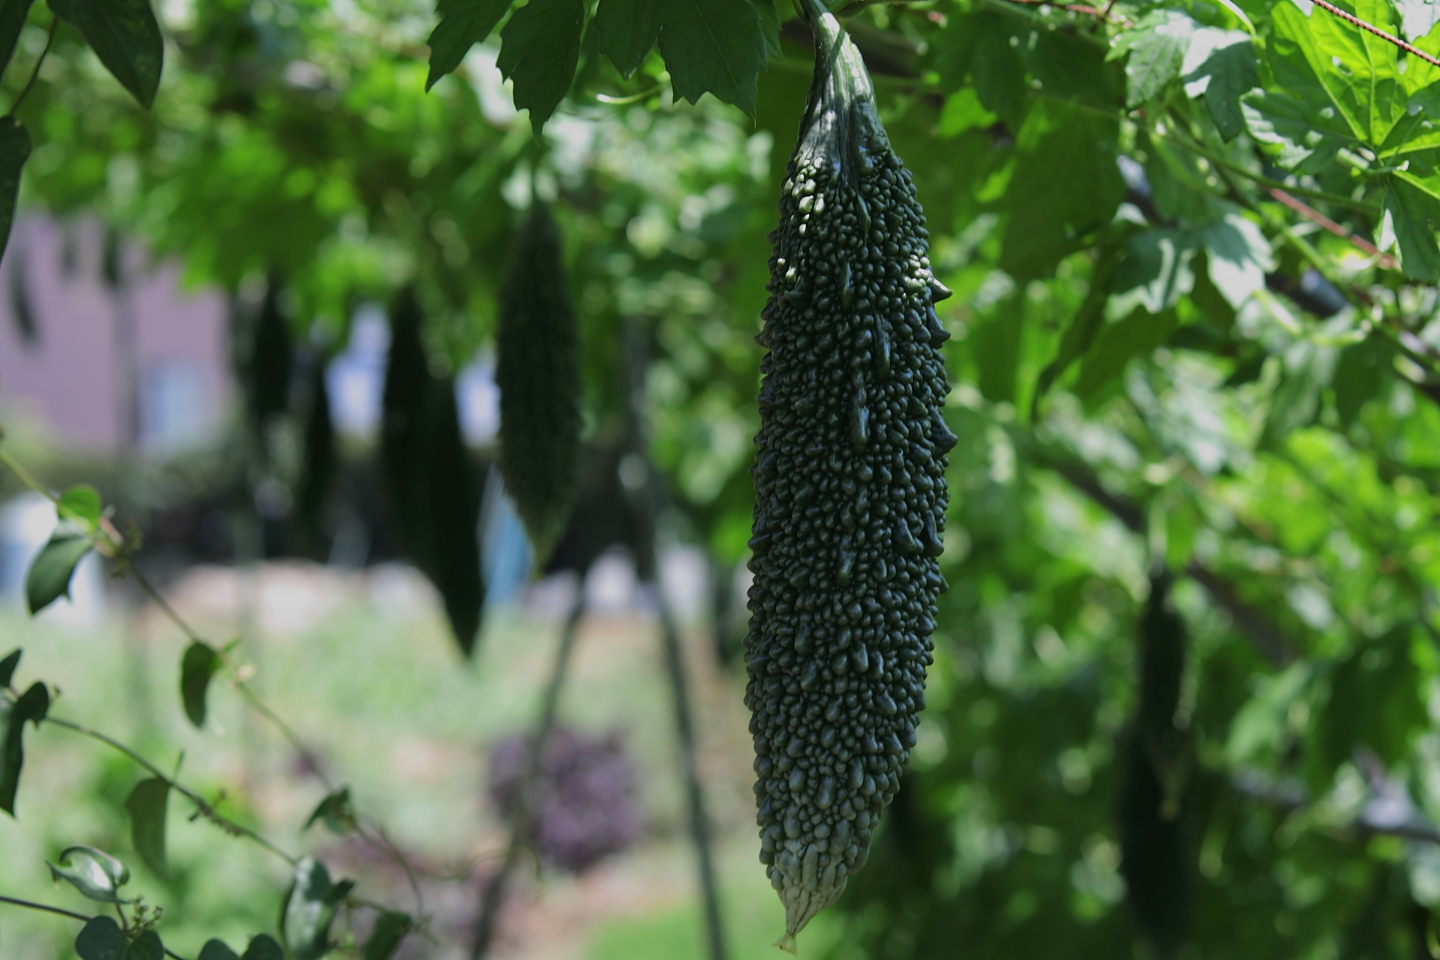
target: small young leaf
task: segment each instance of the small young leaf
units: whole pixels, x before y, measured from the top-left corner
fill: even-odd
[[[22,736],[24,724],[28,721],[38,726],[48,712],[49,692],[43,683],[36,682],[12,704],[0,698],[0,729],[3,733],[3,744],[0,748],[0,809],[14,816],[14,804],[24,757]]]
[[[107,916],[98,916],[90,919],[75,938],[75,950],[82,960],[164,960],[165,954],[161,939],[153,929],[142,932],[133,941],[129,940],[114,919]]]
[[[3,75],[12,57],[18,42],[19,36],[26,22],[32,0],[0,0],[0,75]]]
[[[303,828],[307,830],[319,820],[323,820],[326,826],[331,832],[342,836],[354,829],[356,821],[355,813],[351,804],[348,786],[327,795],[316,808]]]
[[[159,778],[150,778],[141,781],[133,788],[125,803],[126,809],[131,818],[131,834],[134,847],[142,859],[156,874],[165,879],[169,878],[166,850],[165,820],[169,788],[169,784]]]
[[[12,117],[0,117],[0,256],[4,253],[12,225],[17,198],[21,172],[31,150],[31,140],[28,131]]]
[[[332,884],[325,866],[311,857],[304,857],[297,865],[292,884],[286,896],[282,914],[281,933],[291,960],[317,960],[330,950],[329,930],[337,908],[353,887],[353,882],[347,880]]]
[[[438,9],[441,19],[427,40],[430,50],[430,67],[426,85],[427,92],[445,75],[457,68],[473,45],[486,39],[509,7],[507,0],[439,0]]]
[[[211,939],[205,943],[198,956],[197,960],[241,960],[225,943],[217,939]]]
[[[163,39],[148,0],[49,0],[52,11],[78,28],[105,67],[147,109],[152,106],[159,84],[163,61]]]
[[[253,938],[241,960],[285,960],[283,949],[278,941],[266,934],[260,934]]]
[[[517,109],[529,109],[532,127],[538,132],[567,93],[574,77],[579,57],[584,8],[580,0],[531,0],[515,12],[501,32],[502,46],[496,62],[503,75],[514,81],[514,102]]]
[[[211,646],[197,640],[191,644],[183,655],[180,686],[184,710],[191,723],[198,728],[204,725],[207,713],[207,695],[209,683],[220,665],[219,656]]]
[[[22,655],[22,649],[17,648],[0,660],[0,687],[10,687],[14,672]]]
[[[372,933],[365,946],[362,960],[388,960],[393,955],[412,926],[412,919],[409,914],[397,911],[386,911],[377,917]]]
[[[76,567],[80,561],[93,547],[93,542],[89,537],[75,532],[67,525],[62,525],[34,559],[27,574],[26,589],[28,608],[33,617],[61,596],[69,597],[69,587]]]
[[[99,524],[103,508],[101,497],[97,490],[89,484],[78,484],[69,488],[61,495],[57,510],[61,516],[83,524],[87,529],[93,531]]]
[[[130,880],[128,868],[120,861],[105,852],[89,846],[78,845],[65,849],[57,859],[59,865],[47,863],[54,879],[68,881],[89,899],[107,903],[123,903],[128,902],[118,896],[118,889]]]

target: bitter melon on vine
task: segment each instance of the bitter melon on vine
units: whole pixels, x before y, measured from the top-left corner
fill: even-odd
[[[747,704],[751,709],[762,861],[786,909],[786,933],[776,945],[794,952],[796,933],[843,892],[848,877],[863,866],[880,814],[899,788],[899,772],[913,746],[932,644],[946,503],[946,455],[956,441],[940,414],[948,388],[939,346],[948,336],[933,307],[950,293],[932,276],[924,218],[910,176],[889,145],[861,56],[834,18],[813,0],[805,0],[816,39],[816,67],[798,141],[783,187],[760,343],[769,349],[762,366],[751,570]]]
[[[536,197],[517,239],[499,302],[496,378],[500,393],[499,463],[509,491],[541,563],[548,556],[568,520],[578,485],[581,453],[582,397],[577,320],[567,281],[559,229],[545,204]]]

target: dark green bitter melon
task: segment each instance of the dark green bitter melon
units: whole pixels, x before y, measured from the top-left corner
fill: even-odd
[[[496,380],[500,393],[499,463],[509,492],[535,549],[537,565],[548,557],[568,520],[578,486],[581,454],[582,396],[577,319],[566,276],[560,231],[546,205],[536,197],[518,235],[499,301]]]
[[[832,15],[806,0],[817,42],[815,75],[782,195],[760,343],[767,348],[758,400],[761,423],[753,472],[757,496],[752,540],[747,704],[751,709],[762,861],[786,909],[786,933],[776,945],[794,951],[794,937],[817,912],[835,901],[866,858],[880,815],[898,789],[900,771],[914,745],[938,596],[945,587],[938,568],[947,499],[946,455],[956,442],[940,412],[949,389],[939,346],[947,337],[933,304],[950,293],[932,276],[924,218],[909,174],[889,145],[861,56]]]

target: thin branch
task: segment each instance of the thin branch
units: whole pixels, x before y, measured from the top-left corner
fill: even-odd
[[[1391,34],[1351,14],[1324,0],[1312,0],[1315,4],[1330,13],[1354,25],[1383,39],[1408,53],[1436,67],[1440,67],[1440,60]]]
[[[1389,269],[1399,269],[1399,261],[1391,255],[1382,252],[1373,244],[1320,213],[1290,194],[1287,190],[1271,187],[1268,192],[1273,198],[1334,235],[1346,240],[1366,254],[1375,257],[1382,268]]]
[[[53,16],[45,45],[41,52],[25,85],[17,96],[10,109],[9,115],[13,116],[17,111],[37,81],[40,70],[53,44],[58,28],[60,20],[59,16]]]
[[[218,813],[212,804],[196,792],[166,774],[158,767],[129,746],[98,731],[78,723],[48,714],[43,722],[83,735],[102,743],[123,754],[171,788],[197,805],[198,813],[232,835],[250,839],[293,866],[298,864],[299,860],[254,831],[237,823]]]
[[[96,917],[53,906],[5,896],[0,896],[0,902],[28,909],[51,913],[87,923]],[[175,960],[186,960],[168,948],[162,947],[165,954]]]

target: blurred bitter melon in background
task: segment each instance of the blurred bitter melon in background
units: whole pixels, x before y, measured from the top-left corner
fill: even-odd
[[[1137,929],[1162,959],[1176,956],[1188,929],[1192,886],[1190,849],[1185,822],[1189,753],[1181,702],[1187,643],[1185,623],[1170,605],[1170,576],[1162,571],[1152,575],[1150,594],[1139,627],[1139,703],[1135,722],[1122,741],[1123,752],[1119,820],[1122,860],[1119,868],[1126,882],[1126,898]]]
[[[915,743],[938,595],[945,587],[938,568],[947,499],[946,455],[956,441],[940,414],[948,387],[939,346],[947,337],[933,304],[950,294],[931,274],[924,218],[910,176],[889,145],[862,59],[834,16],[806,0],[816,39],[816,67],[798,141],[783,187],[761,343],[770,351],[763,361],[751,569],[747,704],[751,709],[762,861],[787,910],[786,932],[777,945],[794,952],[796,935],[817,912],[835,901],[864,862],[881,813],[898,789],[900,771]]]
[[[568,519],[578,486],[581,451],[582,399],[577,322],[564,265],[561,232],[545,204],[536,196],[517,238],[499,301],[496,378],[500,393],[499,461],[507,488],[525,525],[540,565],[549,556]]]

